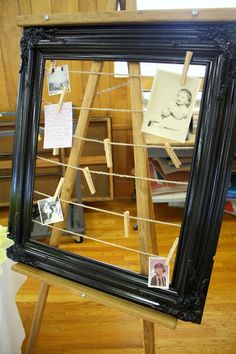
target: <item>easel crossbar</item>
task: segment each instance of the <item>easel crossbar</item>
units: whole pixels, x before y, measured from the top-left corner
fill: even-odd
[[[72,292],[74,294],[84,297],[89,300],[97,302],[103,305],[112,307],[119,310],[123,311],[140,319],[152,322],[167,328],[171,329],[175,329],[177,324],[177,319],[171,316],[145,307],[107,294],[80,284],[74,282],[49,273],[45,271],[33,268],[24,264],[19,263],[12,266],[12,270],[16,272],[27,276],[41,282],[45,283],[49,286],[53,286],[59,288]]]

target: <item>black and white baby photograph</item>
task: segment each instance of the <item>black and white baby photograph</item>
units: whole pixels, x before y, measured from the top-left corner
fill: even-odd
[[[70,84],[68,68],[68,65],[64,65],[53,68],[51,73],[47,73],[48,90],[49,96],[61,94],[63,92],[63,88],[66,87],[68,92],[70,92],[71,91]]]
[[[59,198],[60,197],[50,197],[48,198],[39,200],[38,202],[38,206],[41,222],[42,224],[46,225],[56,223],[64,220],[61,205]]]
[[[181,85],[181,74],[158,70],[155,76],[150,97],[144,117],[142,129],[143,132],[173,140],[184,143],[187,136],[198,93],[200,86],[201,80],[197,78],[187,77],[185,85]]]

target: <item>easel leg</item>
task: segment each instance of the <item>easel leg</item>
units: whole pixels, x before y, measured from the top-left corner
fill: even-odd
[[[38,300],[36,306],[32,323],[26,348],[25,354],[31,354],[40,329],[40,326],[46,303],[49,289],[49,285],[46,283],[41,283],[40,288]]]
[[[144,343],[145,353],[148,354],[155,354],[155,336],[154,327],[154,323],[144,320],[143,321],[143,325],[144,339]]]
[[[97,73],[101,71],[103,66],[103,62],[98,61],[92,63],[91,71],[94,74],[90,74],[88,80],[83,99],[81,106],[81,109],[75,133],[75,136],[81,137],[85,137],[86,135],[89,123],[89,117],[90,111],[87,109],[84,110],[83,107],[86,108],[91,107],[95,96],[96,92],[97,85],[100,77]],[[61,200],[71,200],[71,198],[76,178],[77,172],[74,168],[67,167],[61,194]],[[68,165],[75,166],[75,167],[79,166],[79,162],[82,151],[84,141],[79,139],[74,139],[72,148],[69,156]],[[57,247],[60,243],[60,239],[62,232],[58,230],[54,229],[52,233],[50,241],[50,245]],[[64,218],[65,220],[67,216],[68,207],[68,203],[62,203],[62,207]],[[64,222],[56,224],[58,228],[64,228]]]
[[[145,181],[137,181],[136,186],[137,212],[139,217],[150,218],[154,219],[154,210],[152,200],[150,185]],[[139,236],[140,250],[156,254],[158,254],[158,250],[156,237],[155,226],[153,223],[149,224],[141,222],[143,223],[139,223]],[[142,110],[142,104],[141,81],[139,77],[134,78],[130,78],[131,109],[136,110]],[[155,341],[154,324],[145,320],[143,321],[144,335],[144,348],[146,354],[155,354]],[[136,148],[134,150],[135,170],[139,176],[148,177],[148,173],[147,168],[145,172],[144,166],[147,166],[148,158],[146,149]],[[132,113],[132,118],[133,136],[134,144],[145,144],[141,131],[142,122],[143,120],[142,113]],[[136,10],[137,8],[136,0],[120,0],[121,9],[132,10]],[[136,63],[129,63],[129,74],[134,75],[140,75],[140,65]],[[147,263],[148,265],[147,257],[141,256],[141,272],[146,275],[148,274]]]
[[[142,93],[140,74],[140,65],[137,63],[129,63],[130,85],[131,105],[131,109],[138,112],[132,112],[133,143],[139,145],[144,145],[145,143],[141,130],[143,118],[142,115],[142,100],[141,91]],[[148,182],[149,181],[137,179],[136,183],[137,217],[149,219],[154,216],[153,202],[152,203],[150,186]],[[138,232],[139,236],[140,251],[149,252],[147,253],[157,254],[157,244],[155,228],[152,223],[141,221],[143,222],[139,222]],[[134,149],[134,153],[135,175],[147,178],[148,176],[148,171],[147,164],[148,160],[146,148],[135,147]],[[155,354],[155,336],[153,323],[146,321],[143,322],[144,332],[144,346],[146,354]],[[141,274],[148,275],[148,261],[147,256],[141,254]]]

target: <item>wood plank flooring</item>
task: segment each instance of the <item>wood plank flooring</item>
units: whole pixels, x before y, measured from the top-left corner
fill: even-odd
[[[142,321],[125,313],[107,307],[72,294],[61,289],[51,287],[48,298],[38,339],[35,348],[34,354],[143,354],[143,336]],[[179,321],[176,330],[171,330],[155,325],[156,341],[156,354],[194,353],[231,354],[236,354],[236,226],[236,217],[225,214],[212,277],[207,298],[202,324],[198,325]],[[99,244],[86,239],[82,244],[78,244],[66,236],[62,242],[62,247],[73,252],[79,252],[84,255],[115,264],[119,266],[138,271],[139,267],[139,255],[135,253]],[[86,234],[90,235],[96,229],[96,235],[103,239],[122,244],[132,248],[137,248],[137,232],[131,228],[129,238],[124,240],[122,228],[122,221],[97,212],[87,211],[85,215],[86,229]],[[29,278],[21,288],[16,299],[26,333],[26,341],[29,330],[38,293],[39,283]],[[159,250],[160,255],[166,255],[173,241],[178,234],[178,229],[164,226],[157,226]],[[182,209],[170,208],[165,205],[155,205],[156,212],[158,219],[173,222],[181,221]],[[131,202],[128,208],[121,203],[96,203],[98,207],[111,209],[116,211],[127,210],[134,210],[134,206]],[[7,224],[7,209],[0,209],[0,224]],[[22,349],[24,353],[25,341]]]

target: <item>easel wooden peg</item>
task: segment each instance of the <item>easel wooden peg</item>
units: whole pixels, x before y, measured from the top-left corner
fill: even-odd
[[[185,60],[182,72],[181,81],[181,85],[183,85],[184,87],[186,80],[188,71],[190,63],[192,58],[193,52],[189,51],[186,52]]]
[[[109,138],[105,138],[107,139],[104,139],[104,147],[106,159],[108,169],[109,167],[110,169],[113,165],[112,158],[112,154],[110,142]]]
[[[168,266],[175,251],[178,245],[179,239],[180,238],[176,238],[170,250],[166,259],[165,264]]]
[[[167,141],[164,145],[166,151],[168,155],[171,159],[176,168],[179,168],[180,167],[182,163],[181,162],[175,153],[173,149],[169,143]]]
[[[90,171],[88,167],[85,167],[83,170],[84,175],[88,186],[91,194],[95,194],[96,192],[96,191],[91,175]]]
[[[129,211],[125,211],[124,214],[124,234],[125,238],[128,238],[129,234],[130,220],[130,213]]]

